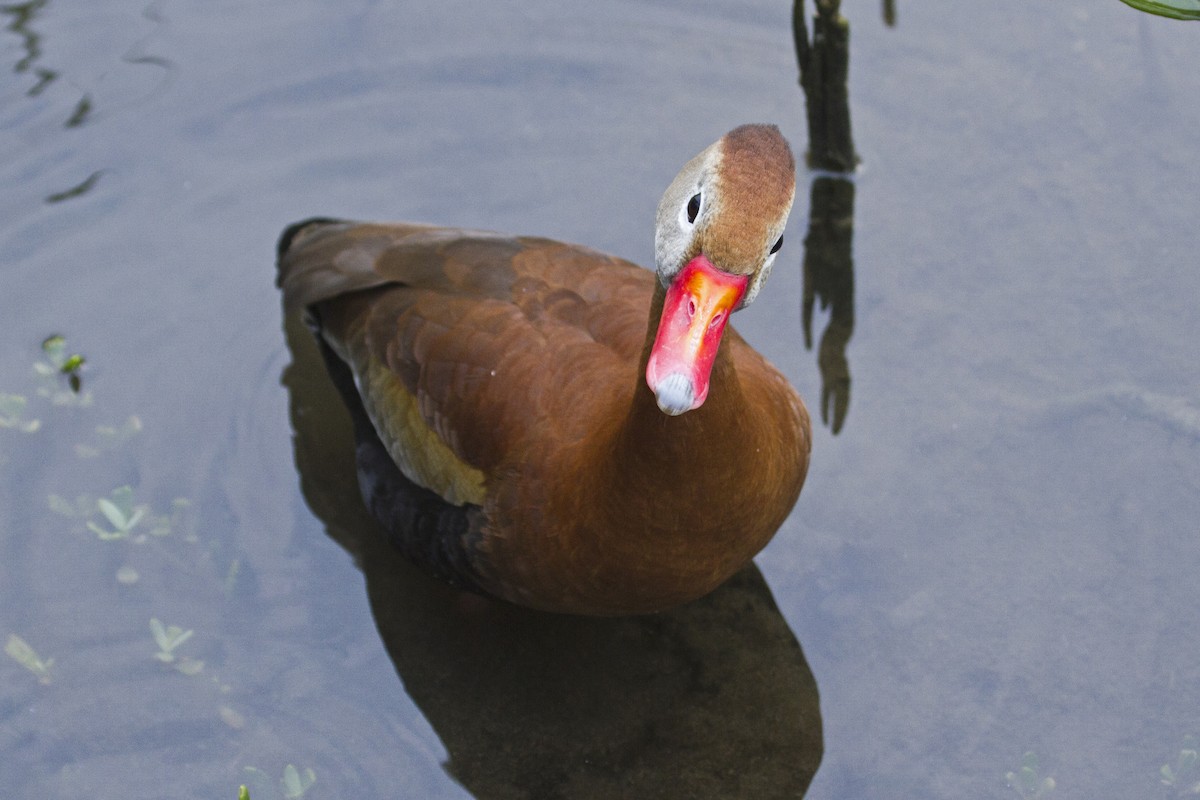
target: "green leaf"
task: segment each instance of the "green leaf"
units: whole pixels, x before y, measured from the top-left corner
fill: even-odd
[[[131,517],[127,521],[125,525],[125,530],[132,530],[145,515],[147,510],[145,506],[137,508]]]
[[[114,503],[109,500],[104,498],[99,498],[97,504],[99,509],[113,527],[119,531],[126,531],[133,526],[129,524],[125,514]]]
[[[248,788],[256,797],[265,798],[278,797],[275,779],[263,770],[248,765],[244,770],[243,780]]]
[[[174,665],[176,670],[185,675],[192,676],[197,674],[203,670],[205,662],[187,657],[182,657]]]
[[[62,373],[67,374],[74,372],[80,369],[86,362],[85,358],[81,355],[77,354],[73,354],[65,359],[59,368]]]
[[[153,636],[160,649],[168,653],[171,648],[170,640],[164,627],[160,621],[156,618],[150,618],[149,625]]]
[[[281,782],[285,796],[291,800],[301,797],[315,783],[316,777],[314,771],[310,768],[306,768],[302,776],[294,765],[288,764],[285,769],[283,778]]]
[[[174,625],[165,626],[156,618],[151,618],[149,625],[153,636],[159,648],[159,652],[154,657],[164,663],[174,665],[176,669],[185,674],[194,675],[203,669],[204,663],[187,657],[177,659],[174,652],[177,648],[193,636],[194,631],[190,629],[186,630]]]
[[[1123,0],[1127,5],[1142,11],[1160,16],[1182,20],[1200,20],[1200,0]]]
[[[250,795],[248,790],[245,785],[240,785],[238,795],[238,800],[250,800]]]
[[[56,334],[49,336],[43,340],[41,346],[43,351],[53,360],[61,364],[62,354],[65,348],[65,338],[61,335]]]
[[[114,531],[109,531],[101,527],[92,521],[88,521],[85,526],[93,532],[102,540],[113,540],[128,538],[128,533],[120,530]]]
[[[169,636],[171,636],[172,643],[170,649],[174,650],[193,636],[194,631],[190,629],[186,630],[182,630],[176,626],[169,626],[167,630]]]
[[[43,683],[50,683],[49,669],[53,662],[53,658],[43,661],[29,644],[19,636],[15,634],[10,634],[5,644],[5,653],[38,677],[39,681]]]
[[[299,774],[295,766],[289,763],[284,770],[283,783],[285,794],[289,797],[297,797],[301,795],[302,791]]]

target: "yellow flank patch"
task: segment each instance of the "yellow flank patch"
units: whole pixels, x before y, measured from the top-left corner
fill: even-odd
[[[365,408],[386,448],[405,476],[414,482],[436,493],[449,503],[456,505],[471,504],[482,505],[485,497],[485,477],[482,471],[462,461],[428,425],[420,412],[416,397],[409,392],[397,376],[377,359],[368,356],[353,359]]]

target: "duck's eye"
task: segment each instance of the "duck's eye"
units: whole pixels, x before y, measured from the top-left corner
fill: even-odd
[[[697,193],[689,199],[686,211],[688,222],[693,223],[698,215],[701,203],[701,193]]]
[[[777,252],[781,249],[783,242],[783,236],[781,235],[771,248],[769,252],[771,255]]]

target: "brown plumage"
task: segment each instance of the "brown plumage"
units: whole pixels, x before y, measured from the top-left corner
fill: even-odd
[[[662,609],[706,594],[735,572],[768,542],[796,502],[806,473],[810,446],[809,419],[800,398],[781,375],[730,328],[720,337],[727,311],[697,327],[717,331],[711,373],[650,389],[647,368],[660,323],[671,311],[677,277],[709,267],[738,286],[724,303],[752,300],[770,263],[791,203],[794,169],[786,143],[772,126],[747,126],[730,133],[688,164],[664,197],[658,216],[658,274],[582,247],[547,240],[407,224],[380,225],[319,221],[292,226],[281,241],[279,275],[287,308],[309,308],[324,341],[353,370],[366,412],[381,440],[406,477],[463,510],[458,523],[422,533],[444,539],[405,546],[421,562],[424,547],[438,550],[434,571],[457,583],[534,608],[588,614],[636,613]]]

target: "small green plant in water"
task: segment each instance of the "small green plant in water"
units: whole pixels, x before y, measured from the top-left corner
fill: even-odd
[[[310,768],[306,768],[302,773],[293,765],[289,763],[285,768],[283,777],[281,781],[285,797],[291,800],[302,797],[315,782],[316,778],[314,771]]]
[[[185,656],[177,656],[174,651],[181,645],[193,636],[194,631],[190,629],[186,630],[174,625],[165,626],[156,618],[151,618],[149,625],[153,636],[159,648],[154,657],[160,661],[171,666],[184,674],[193,675],[198,673],[203,669],[204,663]]]
[[[113,529],[107,529],[89,519],[86,526],[102,540],[127,539],[149,511],[147,506],[133,506],[133,489],[127,485],[115,489],[108,498],[101,498],[96,501],[97,508]]]
[[[5,653],[23,666],[36,676],[41,684],[47,684],[51,683],[50,668],[54,662],[53,658],[43,660],[27,642],[16,634],[10,634],[5,644]]]
[[[294,765],[289,763],[284,770],[283,777],[279,780],[278,784],[284,798],[295,800],[302,797],[316,782],[316,776],[314,770],[307,768],[300,770]],[[254,767],[245,767],[245,771],[250,778],[250,783],[256,786],[256,793],[275,793],[271,777],[264,771]]]
[[[92,495],[80,494],[73,501],[52,492],[47,496],[48,508],[59,515],[87,524],[85,526],[103,540],[128,539],[136,544],[144,543],[149,536],[164,537],[181,531],[183,540],[190,543],[198,542],[191,508],[192,502],[186,498],[174,498],[170,512],[160,515],[152,513],[148,504],[134,505],[132,488],[128,486],[117,487],[108,498],[95,499]],[[104,518],[99,522],[91,518],[98,513]],[[81,531],[85,524],[77,525]]]
[[[248,790],[245,785],[240,785],[238,795],[238,800],[250,800],[250,795]]]
[[[35,363],[34,368],[40,375],[48,377],[61,375],[66,376],[71,391],[76,395],[80,395],[82,384],[81,372],[86,360],[81,354],[68,352],[65,337],[55,334],[44,339],[41,346],[47,360]],[[53,400],[57,403],[69,402],[56,396]]]
[[[124,444],[141,432],[143,426],[141,420],[135,415],[131,415],[122,425],[98,425],[95,430],[96,436],[93,444],[78,443],[75,447],[76,455],[80,458],[95,458],[107,451],[111,451]]]
[[[27,399],[21,395],[0,393],[0,428],[9,428],[25,433],[32,433],[40,429],[40,419],[26,419]]]
[[[1196,737],[1190,735],[1185,737],[1175,765],[1167,764],[1162,765],[1160,772],[1161,783],[1172,789],[1175,797],[1200,796],[1200,768],[1198,764],[1200,744]]]
[[[1021,767],[1017,770],[1006,773],[1005,777],[1009,787],[1013,789],[1023,798],[1027,800],[1046,797],[1053,793],[1056,783],[1052,777],[1040,778],[1038,759],[1034,752],[1026,752],[1022,758]]]

